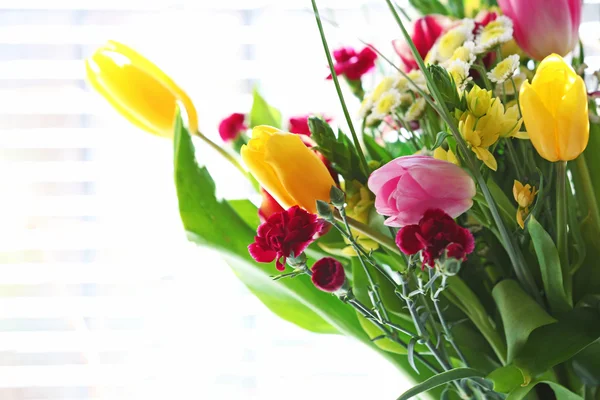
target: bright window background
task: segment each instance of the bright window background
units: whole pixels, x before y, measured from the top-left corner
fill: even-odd
[[[275,317],[247,291],[215,253],[187,243],[179,220],[172,177],[172,147],[170,141],[153,137],[133,128],[85,85],[82,60],[107,39],[117,39],[133,46],[165,69],[192,96],[199,111],[201,129],[216,140],[217,121],[232,112],[248,112],[251,103],[250,92],[256,84],[269,101],[288,115],[314,112],[341,115],[332,84],[323,79],[327,71],[309,1],[101,0],[0,0],[0,400],[175,399],[367,399],[395,398],[408,385],[390,364],[349,338],[311,334]],[[382,1],[320,1],[323,15],[341,24],[341,29],[326,27],[331,45],[359,45],[359,37],[391,54],[389,42],[398,32]],[[214,154],[199,144],[199,159],[206,161],[218,183],[220,195],[230,198],[245,197],[250,193],[244,181]],[[583,30],[593,66],[598,67],[600,5],[587,4]]]

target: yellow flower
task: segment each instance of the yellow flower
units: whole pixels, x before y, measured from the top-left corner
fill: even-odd
[[[474,85],[471,89],[466,96],[467,105],[470,112],[477,118],[481,117],[486,114],[491,105],[492,101],[492,94],[491,90],[487,90],[483,89],[476,85]]]
[[[461,22],[461,24],[451,29],[440,37],[434,48],[435,50],[434,55],[436,60],[440,62],[446,61],[452,57],[456,49],[463,45],[464,43],[473,39],[473,30],[475,27],[473,20],[466,19]]]
[[[449,61],[459,60],[465,62],[469,64],[473,64],[477,58],[474,53],[475,49],[475,45],[473,41],[468,41],[461,46],[456,49]]]
[[[439,147],[435,149],[433,153],[433,157],[437,159],[450,162],[456,165],[460,166],[460,162],[450,148],[448,151],[447,151],[441,147]]]
[[[478,119],[473,114],[468,114],[465,120],[459,122],[459,129],[461,134],[471,149],[476,155],[479,160],[483,161],[486,166],[495,171],[497,168],[497,163],[493,155],[487,148],[492,145],[499,139],[499,131],[492,117],[487,115]]]
[[[497,19],[489,23],[480,31],[475,40],[477,52],[480,53],[484,53],[490,50],[497,45],[510,41],[513,36],[513,24],[511,19],[505,16],[499,16]]]
[[[186,111],[190,130],[194,133],[198,128],[196,109],[187,94],[170,78],[153,63],[132,49],[118,42],[110,41],[105,45],[97,49],[91,57],[86,60],[86,68],[87,78],[91,85],[122,115],[139,128],[159,136],[172,137],[175,112],[178,101],[182,103]]]
[[[426,93],[429,93],[429,90],[427,86],[426,78],[421,70],[416,69],[407,73],[407,77],[420,89]],[[418,94],[418,90],[412,84],[408,84],[408,89]]]
[[[568,161],[577,158],[586,148],[589,137],[589,126],[587,96],[586,88],[584,82],[560,56],[553,54],[544,59],[540,64],[531,84],[525,82],[521,88],[519,97],[524,120],[530,139],[540,156],[549,161]]]
[[[369,216],[374,204],[374,196],[368,189],[368,188],[356,181],[352,181],[351,184],[346,186],[347,200],[346,212],[348,216],[362,223],[367,224],[369,223]],[[351,229],[352,236],[356,238],[358,243],[367,251],[379,249],[379,243]],[[348,246],[342,250],[343,255],[356,256],[357,254],[352,246]],[[347,244],[351,244],[348,240],[344,239]]]
[[[387,115],[391,113],[400,105],[401,97],[399,92],[395,89],[389,89],[388,91],[380,95],[372,108],[373,118],[383,119]]]
[[[505,111],[503,104],[499,98],[494,98],[493,103],[488,112],[489,115],[497,126],[501,137],[507,138],[509,137],[513,137],[521,139],[527,139],[528,137],[526,132],[519,132],[523,122],[522,118],[520,118],[519,113],[518,105],[514,105],[510,107]]]
[[[287,208],[297,205],[312,213],[316,213],[316,200],[330,201],[329,192],[334,182],[327,168],[314,152],[306,147],[298,135],[284,132],[269,126],[256,126],[252,132],[252,137],[247,145],[242,146],[241,155],[244,162],[258,182],[273,196],[282,207]]]
[[[447,71],[453,79],[457,87],[460,91],[464,91],[468,82],[472,79],[469,76],[470,64],[460,60],[456,60],[451,62],[446,68]]]
[[[372,92],[370,96],[374,103],[375,102],[379,99],[379,97],[385,93],[392,88],[393,88],[395,81],[395,79],[391,77],[385,77],[375,88]]]
[[[524,221],[529,213],[529,207],[533,204],[535,197],[538,192],[535,187],[528,184],[524,185],[516,179],[513,186],[513,195],[515,200],[518,204],[518,208],[516,218],[519,225],[524,230]]]
[[[499,84],[503,83],[510,78],[519,67],[519,55],[511,55],[497,64],[487,75],[491,81]]]
[[[526,55],[523,51],[518,45],[514,39],[511,39],[503,44],[501,47],[501,53],[503,57],[507,57],[514,54],[521,56],[519,57],[523,57]]]
[[[426,101],[423,97],[419,97],[412,103],[404,114],[404,119],[407,121],[414,121],[419,120],[423,116],[425,109],[426,105]]]

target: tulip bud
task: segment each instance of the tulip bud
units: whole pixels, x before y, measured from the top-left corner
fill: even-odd
[[[184,91],[153,63],[134,50],[118,42],[110,41],[105,45],[97,49],[93,55],[86,60],[86,66],[87,78],[91,85],[122,115],[139,128],[151,133],[165,137],[172,137],[175,114],[178,102],[182,103],[187,114],[190,131],[197,131],[197,114],[193,103]]]
[[[330,201],[329,194],[331,188],[335,183],[327,168],[317,155],[304,144],[299,135],[282,132],[275,128],[267,126],[258,126],[253,129],[251,141],[240,149],[243,161],[257,180],[277,201],[282,207],[287,208],[297,205],[314,214],[316,213],[316,200]]]
[[[311,280],[317,288],[323,291],[332,293],[338,291],[343,288],[346,281],[344,269],[341,263],[333,258],[329,257],[325,257],[317,261],[311,268],[312,274]]]
[[[519,46],[534,59],[541,60],[554,52],[565,57],[578,43],[578,32],[581,18],[582,0],[498,0],[498,4],[504,14],[513,20],[514,28],[514,36]]]
[[[551,162],[572,160],[578,157],[586,148],[589,137],[589,129],[588,108],[586,88],[583,79],[559,56],[554,54],[545,58],[539,65],[531,84],[525,81],[520,90],[519,98],[524,121],[531,141],[540,156]]]
[[[260,193],[261,191],[262,199],[261,205],[258,210],[258,214],[260,222],[263,223],[271,216],[284,210],[279,204],[268,192],[261,188]]]

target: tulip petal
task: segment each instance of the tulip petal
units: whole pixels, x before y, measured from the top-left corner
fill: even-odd
[[[582,78],[578,77],[572,86],[567,91],[561,103],[556,116],[557,124],[557,134],[559,158],[564,161],[572,160],[578,157],[586,148],[589,138],[589,125],[587,95],[585,85]]]
[[[551,113],[547,110],[542,101],[531,85],[526,81],[521,88],[519,98],[524,121],[531,141],[539,154],[547,160],[553,162],[558,160],[557,145],[556,128],[554,124],[554,118]]]
[[[303,208],[312,213],[316,213],[316,200],[330,201],[329,193],[331,188],[335,184],[327,168],[314,152],[307,148],[297,135],[286,133],[274,133],[270,139],[265,143],[265,162],[270,165],[284,189],[295,202]]]

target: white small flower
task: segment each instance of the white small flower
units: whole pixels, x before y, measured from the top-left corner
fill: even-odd
[[[409,89],[409,82],[407,78],[401,74],[397,74],[397,75],[394,82],[393,87],[402,93],[408,91]]]
[[[360,119],[364,119],[370,112],[373,105],[373,101],[370,95],[366,95],[363,100],[361,104],[357,114]]]
[[[429,93],[425,76],[424,75],[421,70],[413,70],[407,73],[407,77],[415,84],[408,83],[408,89],[412,91],[416,93],[419,91],[413,86],[416,85],[420,89],[426,93]]]
[[[426,103],[425,98],[421,97],[415,100],[407,110],[404,115],[404,119],[407,121],[414,121],[418,120],[422,117],[425,110]]]
[[[394,86],[395,80],[393,77],[384,77],[379,83],[372,92],[370,96],[372,97],[373,102],[376,102],[382,94],[386,92]]]
[[[470,19],[463,19],[460,24],[454,27],[440,37],[432,50],[432,61],[443,62],[451,58],[455,50],[464,44],[465,42],[472,41],[474,37],[473,32],[475,25],[474,21]]]
[[[408,92],[404,92],[406,93],[401,93],[400,98],[400,106],[402,107],[406,107],[410,105],[413,102],[414,98],[412,94]]]
[[[367,116],[366,121],[365,121],[367,126],[371,127],[375,127],[379,125],[381,123],[382,119],[376,116],[372,113]]]
[[[472,65],[476,61],[475,48],[475,43],[472,41],[467,41],[461,46],[456,49],[449,61],[460,60]]]
[[[463,92],[466,88],[467,84],[471,79],[469,76],[470,65],[463,61],[459,60],[455,60],[450,63],[446,68],[447,72],[450,74],[459,90]]]
[[[508,79],[512,76],[519,67],[519,55],[514,54],[508,57],[503,60],[496,65],[491,71],[487,73],[488,78],[493,82],[500,84],[504,83]]]
[[[372,108],[372,117],[379,119],[383,119],[387,115],[393,112],[400,104],[401,99],[401,95],[399,91],[393,88],[380,95],[378,99],[375,102]]]
[[[511,19],[505,16],[499,16],[497,19],[489,23],[479,31],[475,41],[476,47],[476,53],[481,54],[487,52],[497,45],[510,41],[513,36],[513,23]]]

